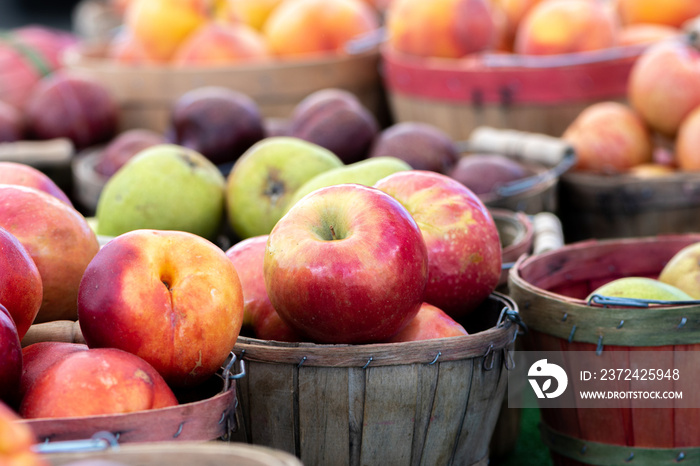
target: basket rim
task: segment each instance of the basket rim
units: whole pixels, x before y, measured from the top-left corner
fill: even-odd
[[[507,349],[513,344],[518,332],[518,326],[509,319],[501,317],[501,321],[498,325],[483,331],[463,336],[397,343],[378,343],[358,345],[344,344],[320,344],[304,342],[283,342],[264,340],[239,336],[233,351],[243,361],[270,362],[302,366],[349,367],[361,368],[410,364],[433,364],[438,361],[448,361],[486,357],[498,351]],[[515,301],[505,294],[494,292],[487,298],[503,306],[503,310],[517,315],[518,309]]]

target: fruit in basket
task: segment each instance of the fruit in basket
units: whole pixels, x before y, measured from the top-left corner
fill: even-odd
[[[37,453],[32,450],[32,445],[38,442],[30,426],[21,422],[21,417],[5,403],[0,402],[0,463],[5,465],[28,466],[48,466],[48,463]]]
[[[14,142],[23,139],[25,126],[22,114],[19,110],[8,103],[0,100],[0,143],[7,142]]]
[[[42,303],[34,323],[65,319],[77,320],[77,296],[79,284],[84,271],[99,249],[97,238],[84,217],[75,209],[45,192],[21,186],[0,184],[0,227],[4,228],[17,238],[31,256],[39,271],[43,286]]]
[[[0,161],[0,184],[11,184],[24,186],[34,188],[52,195],[67,204],[73,206],[67,195],[56,184],[50,177],[43,172],[29,165],[13,162],[4,162]]]
[[[680,169],[686,171],[700,171],[700,154],[698,151],[698,145],[700,142],[700,106],[693,110],[684,118],[679,127],[675,142],[675,161]]]
[[[626,24],[647,23],[667,25],[679,28],[687,21],[700,15],[700,4],[695,0],[666,0],[662,2],[655,0],[614,0],[613,4],[617,10],[622,20]]]
[[[106,178],[110,178],[124,165],[139,152],[150,147],[167,142],[165,136],[153,130],[138,128],[134,128],[120,133],[107,143],[102,151],[101,151],[95,164],[95,171],[99,174]]]
[[[499,38],[491,4],[486,0],[435,0],[428,2],[421,0],[393,0],[386,10],[386,26],[388,34],[388,45],[400,52],[423,57],[459,58],[466,55],[494,48]]]
[[[118,63],[131,65],[138,64],[147,64],[156,65],[160,62],[150,56],[145,46],[137,40],[133,33],[129,30],[121,29],[108,41],[105,52],[106,57]]]
[[[587,301],[595,294],[603,296],[640,299],[678,301],[692,300],[693,298],[681,289],[659,280],[645,277],[625,277],[613,280],[599,287],[589,294]]]
[[[637,24],[630,24],[622,27],[619,36],[619,46],[626,46],[640,44],[649,44],[672,38],[679,36],[682,32],[677,28],[659,24],[639,23]]]
[[[390,156],[400,158],[406,162],[413,168],[419,170],[428,170],[446,174],[455,164],[459,158],[459,151],[450,136],[441,129],[431,124],[420,122],[406,121],[396,123],[382,130],[373,143],[369,153],[369,157],[377,157]]]
[[[281,317],[293,328],[312,341],[320,343],[364,343],[384,341],[398,332],[415,316],[421,305],[428,275],[428,254],[419,228],[409,213],[396,199],[374,188],[355,184],[342,184],[319,189],[295,204],[275,226],[269,236],[264,262],[265,283],[270,300]]]
[[[0,304],[6,308],[12,318],[18,335],[22,339],[38,314],[42,302],[43,292],[43,286],[41,276],[34,261],[20,241],[6,230],[0,226]]]
[[[342,161],[334,154],[321,146],[293,137],[273,137],[264,139],[252,146],[237,160],[227,178],[226,193],[226,203],[229,222],[233,231],[242,239],[269,233],[286,211],[294,192],[306,182],[320,173],[343,165]]]
[[[227,0],[222,2],[222,10],[221,15],[225,20],[232,21],[239,21],[261,31],[267,19],[271,13],[283,0]]]
[[[628,82],[628,96],[631,106],[638,112],[651,128],[668,137],[674,138],[681,124],[693,109],[700,105],[700,88],[696,85],[700,78],[700,51],[686,41],[680,39],[659,42],[648,47],[635,62],[630,71]]]
[[[602,2],[583,0],[549,0],[539,3],[531,8],[522,20],[516,34],[514,45],[514,52],[518,54],[539,55],[549,55],[581,52],[605,49],[613,47],[617,44],[620,25],[618,16]]]
[[[652,162],[654,146],[651,132],[643,119],[635,110],[624,104],[608,101],[593,104],[586,108],[571,122],[562,135],[562,139],[570,143],[575,150],[577,158],[575,168],[581,170],[609,173],[624,172],[636,165]]]
[[[301,336],[284,322],[272,305],[266,290],[263,265],[268,235],[262,235],[245,239],[235,244],[226,251],[227,257],[232,261],[241,282],[244,304],[243,331],[250,333],[257,339],[293,342],[303,340]]]
[[[101,83],[92,78],[83,77],[65,72],[53,74],[42,79],[34,88],[26,104],[25,115],[28,134],[37,139],[69,138],[77,148],[84,148],[108,141],[116,134],[119,117],[119,113],[116,101],[109,90]]]
[[[219,230],[222,221],[224,202],[224,177],[210,161],[197,152],[175,144],[159,144],[141,151],[108,180],[99,198],[96,213],[99,235],[116,236],[132,230],[143,229],[176,230],[190,232],[206,238],[213,238]]]
[[[313,55],[342,53],[347,42],[359,36],[376,30],[379,26],[379,18],[377,12],[360,0],[283,0],[269,15],[262,30],[272,54],[284,57],[296,57],[306,55]]]
[[[0,400],[9,403],[14,403],[18,395],[23,364],[21,345],[16,326],[8,310],[0,303],[0,380],[2,380],[2,384],[0,384]]]
[[[378,157],[364,160],[351,164],[326,171],[315,176],[305,183],[297,190],[289,203],[289,207],[293,206],[297,202],[306,195],[320,188],[339,184],[350,183],[354,183],[368,186],[372,186],[381,179],[389,175],[400,171],[411,170],[411,166],[399,158],[386,156],[388,157]]]
[[[173,103],[170,125],[168,132],[173,142],[199,152],[217,165],[235,161],[251,146],[265,137],[264,121],[259,107],[255,101],[243,93],[223,87],[215,86],[204,86],[184,93]]]
[[[424,301],[441,309],[453,318],[458,319],[472,312],[493,292],[499,281],[501,273],[501,245],[497,227],[490,213],[482,202],[473,192],[457,181],[445,175],[427,171],[413,170],[392,174],[376,183],[375,187],[393,196],[412,214],[419,226],[428,251],[429,279],[426,287]]]
[[[496,194],[499,187],[522,179],[534,175],[533,171],[518,161],[514,159],[501,154],[489,154],[475,153],[462,156],[454,167],[449,171],[448,175],[468,188],[477,195]]]
[[[84,351],[78,351],[67,355],[48,367],[29,387],[20,405],[20,413],[25,419],[73,417],[129,413],[178,405],[176,397],[165,381],[151,365],[138,356],[116,348],[97,348]]]
[[[440,309],[427,303],[423,303],[417,315],[397,334],[386,342],[393,343],[451,337],[459,336],[463,336],[468,334],[464,327]]]
[[[265,40],[261,33],[249,26],[239,23],[228,24],[212,22],[204,25],[192,33],[176,50],[171,60],[174,65],[181,67],[226,65],[261,61],[268,58],[269,54]]]
[[[135,0],[128,5],[124,18],[124,25],[137,42],[141,44],[148,57],[156,61],[165,62],[169,61],[182,42],[199,28],[211,20],[211,10],[214,4],[209,0]]]
[[[653,163],[645,163],[631,167],[627,172],[627,174],[640,178],[652,178],[666,176],[677,172],[676,168],[670,165],[661,163],[651,162]]]
[[[23,368],[19,388],[19,395],[21,400],[35,380],[52,365],[64,357],[75,352],[88,350],[88,346],[84,344],[56,341],[43,341],[28,345],[22,349]]]
[[[215,373],[221,366],[233,347],[240,331],[243,317],[243,299],[240,281],[233,265],[223,251],[211,242],[194,234],[176,231],[138,230],[120,235],[105,245],[95,257],[86,270],[81,282],[78,300],[78,316],[83,337],[90,348],[101,347],[115,347],[134,353],[150,363],[172,386],[192,386],[202,382]]]
[[[289,124],[289,135],[317,144],[329,150],[339,157],[346,164],[356,162],[366,158],[372,142],[380,130],[377,120],[374,116],[359,100],[355,95],[348,91],[341,89],[329,88],[313,92],[295,106]]]
[[[503,13],[504,17],[504,34],[505,36],[503,40],[506,46],[505,50],[512,51],[516,33],[522,20],[532,7],[541,2],[543,0],[492,0],[492,4],[499,7]]]
[[[659,275],[658,279],[662,282],[672,285],[688,294],[694,299],[700,299],[700,243],[694,243],[684,247],[676,253],[665,265]]]

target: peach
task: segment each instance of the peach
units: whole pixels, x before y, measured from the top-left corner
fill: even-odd
[[[178,48],[175,52],[172,61],[175,65],[182,67],[208,65],[224,65],[244,62],[261,61],[269,56],[266,42],[261,33],[251,27],[241,23],[229,24],[209,23],[201,27],[187,38]]]
[[[120,414],[178,405],[177,399],[170,388],[154,368],[138,356],[116,348],[98,348],[85,351],[77,351],[67,355],[48,367],[30,386],[20,405],[20,413],[25,419],[91,416],[109,414]]]
[[[52,195],[67,204],[72,206],[71,201],[62,189],[47,175],[41,171],[31,166],[25,164],[12,162],[4,162],[0,161],[0,184],[11,184],[24,186],[34,188]]]
[[[622,20],[626,24],[643,23],[651,23],[662,24],[675,27],[681,27],[685,21],[700,15],[700,3],[696,0],[615,0],[615,6]]]
[[[53,196],[35,189],[14,185],[0,185],[0,226],[6,229],[20,241],[34,261],[39,271],[43,285],[43,299],[35,323],[63,319],[76,320],[78,289],[82,275],[87,266],[99,249],[97,238],[84,217],[76,210]]]
[[[545,55],[572,53],[604,49],[617,45],[620,26],[618,17],[601,2],[586,0],[549,0],[533,6],[522,20],[515,37],[514,52],[520,54]]]
[[[106,56],[116,62],[129,65],[144,64],[155,64],[159,62],[150,56],[145,46],[128,30],[122,30],[112,38],[107,45]]]
[[[14,402],[16,396],[18,395],[23,362],[20,339],[17,332],[17,328],[8,310],[0,303],[0,379],[2,382],[0,385],[0,400],[10,403]]]
[[[220,14],[225,20],[241,22],[257,30],[261,31],[267,19],[275,8],[283,1],[281,0],[226,0],[221,3],[223,3]]]
[[[196,30],[210,20],[210,11],[213,7],[213,0],[135,0],[129,4],[125,13],[124,24],[138,42],[142,44],[148,57],[156,61],[165,62],[169,61],[177,49],[186,38]]]
[[[687,171],[700,171],[700,153],[697,151],[700,143],[700,107],[696,107],[681,123],[676,139],[675,148],[675,160],[680,170]]]
[[[522,20],[532,7],[541,2],[543,0],[492,0],[493,5],[500,8],[504,16],[504,40],[507,46],[507,50],[512,50],[514,44],[516,33]]]
[[[652,178],[664,176],[678,172],[675,168],[669,165],[659,163],[655,163],[645,163],[632,167],[628,170],[628,174],[640,178]]]
[[[613,173],[625,171],[636,165],[652,162],[653,144],[651,133],[641,117],[631,108],[623,104],[615,102],[599,102],[588,107],[578,115],[574,121],[569,125],[562,136],[563,140],[570,142],[573,146],[577,155],[576,170],[582,170]]]
[[[81,331],[89,347],[115,347],[134,353],[153,365],[169,384],[176,386],[191,386],[203,382],[217,371],[229,355],[237,339],[243,319],[243,298],[240,281],[233,265],[220,248],[200,236],[180,231],[136,230],[118,236],[103,247],[88,266],[81,281],[78,299],[78,312]]]
[[[265,251],[268,235],[262,235],[245,239],[237,243],[226,251],[226,255],[232,262],[241,281],[244,305],[243,327],[251,332],[257,338],[266,340],[287,341],[291,342],[302,341],[302,337],[284,322],[274,308],[268,296],[265,284],[263,267]]]
[[[700,51],[683,40],[667,40],[649,46],[636,61],[631,69],[628,81],[628,97],[631,105],[653,129],[667,137],[674,138],[681,123],[692,110],[700,105],[700,88],[697,84],[700,80]]]
[[[341,52],[348,41],[361,35],[377,29],[379,25],[378,15],[371,7],[359,0],[284,0],[272,12],[265,23],[263,33],[272,54],[287,57],[292,56],[335,53]]]
[[[33,260],[25,248],[16,237],[0,226],[0,304],[6,308],[11,316],[20,340],[23,338],[37,315],[42,304],[43,288],[41,277],[38,269]]]
[[[424,340],[430,339],[463,336],[468,334],[464,327],[443,311],[437,307],[427,303],[423,303],[416,316],[397,334],[386,342],[391,343]]]
[[[679,36],[683,32],[675,27],[665,25],[648,23],[638,23],[623,26],[620,31],[619,38],[619,45],[626,46],[640,44],[648,44]]]
[[[494,20],[490,3],[485,0],[435,0],[431,1],[419,0],[394,0],[386,11],[386,25],[388,33],[388,42],[392,48],[401,52],[417,56],[430,57],[458,58],[473,53],[494,48],[498,39],[498,32]]]
[[[20,416],[4,403],[0,402],[0,464],[8,466],[47,466],[48,464],[40,455],[32,450],[32,445],[38,442],[33,432],[28,425],[18,422],[21,420]]]
[[[36,379],[52,365],[64,357],[77,351],[84,351],[88,350],[87,345],[83,344],[53,341],[42,341],[26,346],[22,350],[23,365],[19,387],[20,400],[22,399]]]

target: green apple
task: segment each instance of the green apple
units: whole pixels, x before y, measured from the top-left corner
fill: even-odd
[[[100,196],[96,212],[98,235],[115,236],[138,229],[176,230],[189,232],[212,240],[220,227],[224,212],[224,195],[225,179],[216,166],[198,152],[173,144],[160,144],[142,150],[121,168],[106,184]]]
[[[594,294],[613,297],[655,300],[674,301],[692,300],[693,298],[683,291],[673,286],[655,279],[643,277],[624,277],[609,282],[598,288],[589,295],[587,301]]]
[[[659,275],[658,279],[663,282],[674,286],[686,292],[695,299],[700,299],[700,242],[695,242],[679,250],[666,264]]]
[[[286,211],[293,195],[303,184],[320,173],[343,166],[343,162],[334,154],[321,146],[292,137],[269,137],[253,145],[235,163],[227,179],[226,198],[228,218],[232,229],[241,239],[268,234]]]
[[[302,185],[294,194],[289,204],[288,209],[306,195],[315,190],[320,188],[339,184],[352,183],[368,186],[372,186],[381,179],[387,176],[400,171],[411,170],[412,168],[408,163],[398,158],[390,156],[384,156],[364,160],[329,170],[314,177]]]

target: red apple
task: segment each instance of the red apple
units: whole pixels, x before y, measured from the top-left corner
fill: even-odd
[[[294,342],[303,340],[301,336],[293,330],[282,320],[270,301],[265,286],[263,265],[268,235],[262,235],[245,239],[235,244],[226,251],[226,255],[232,262],[237,272],[241,282],[244,304],[243,327],[249,329],[255,337],[259,339]]]
[[[20,380],[22,372],[22,351],[20,341],[15,324],[8,310],[0,303],[0,382],[0,399],[8,403],[12,403],[19,392]]]
[[[495,290],[501,274],[501,247],[498,230],[490,213],[482,202],[473,192],[457,181],[445,175],[427,171],[414,170],[392,174],[376,183],[375,187],[393,196],[412,214],[420,228],[428,250],[429,278],[425,293],[425,301],[440,308],[453,318],[457,319],[471,312]]]
[[[78,289],[83,272],[99,249],[99,244],[95,234],[82,214],[69,205],[46,193],[35,189],[22,186],[0,184],[0,227],[7,229],[25,248],[38,268],[43,286],[43,298],[41,306],[35,319],[35,323],[64,319],[76,320]]]
[[[66,356],[77,351],[83,351],[88,350],[87,345],[83,344],[53,341],[45,341],[32,344],[22,348],[23,366],[19,388],[20,401],[24,396],[30,387],[36,379],[52,365]]]
[[[47,175],[41,171],[31,166],[25,164],[12,162],[0,162],[0,184],[11,184],[24,186],[37,189],[50,194],[72,207],[72,203],[63,190]]]
[[[20,405],[20,414],[26,419],[90,416],[108,414],[120,414],[178,405],[176,397],[158,372],[144,360],[133,354],[116,348],[99,348],[85,351],[78,351],[67,355],[46,369],[29,388]]]
[[[191,386],[206,380],[218,370],[229,355],[238,337],[243,317],[243,297],[239,279],[232,263],[221,249],[204,238],[190,233],[176,231],[136,230],[121,235],[112,240],[101,249],[87,268],[81,282],[78,299],[78,312],[81,330],[89,347],[115,347],[134,353],[150,363],[172,386]]]
[[[24,122],[21,112],[10,104],[0,100],[0,143],[17,141],[23,139],[24,131]]]
[[[95,171],[106,178],[113,176],[125,163],[142,150],[159,144],[163,144],[167,142],[165,136],[152,130],[139,128],[135,128],[122,132],[111,140],[100,153],[98,160],[95,165]]]
[[[270,300],[281,317],[293,328],[312,341],[323,343],[363,343],[384,341],[394,335],[415,316],[422,302],[428,271],[428,254],[418,226],[406,209],[393,198],[376,189],[356,184],[339,184],[314,191],[295,204],[275,226],[269,235],[264,262],[265,283]]]
[[[17,238],[0,226],[0,304],[7,309],[14,322],[18,336],[22,339],[35,319],[42,303],[43,289],[41,277],[36,265],[27,251]]]
[[[427,303],[423,303],[418,313],[412,321],[397,334],[386,342],[392,343],[440,338],[459,336],[463,336],[468,334],[464,327],[440,309]]]

